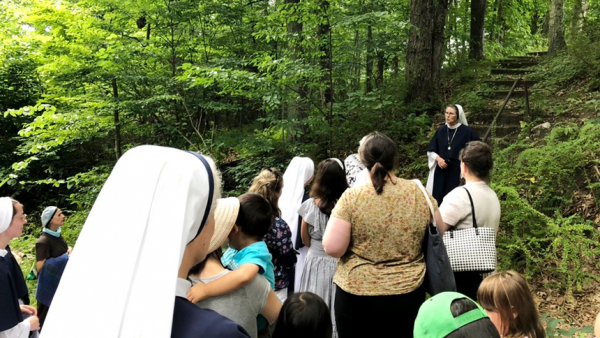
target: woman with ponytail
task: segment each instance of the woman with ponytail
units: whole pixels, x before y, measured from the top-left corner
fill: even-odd
[[[415,182],[398,178],[394,173],[397,151],[395,143],[384,134],[375,132],[368,135],[359,149],[359,157],[370,173],[370,182],[346,190],[336,204],[331,213],[323,239],[324,250],[330,256],[340,258],[333,281],[336,286],[334,306],[336,326],[339,338],[365,336],[386,336],[391,332],[400,337],[412,337],[414,322],[420,306],[425,299],[425,291],[422,287],[426,269],[422,246],[427,226],[431,221],[431,214],[425,197]],[[441,224],[436,201],[428,195],[436,211],[436,221]]]

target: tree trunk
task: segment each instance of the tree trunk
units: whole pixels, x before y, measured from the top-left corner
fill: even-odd
[[[433,5],[432,1],[414,0],[410,0],[410,24],[409,39],[407,48],[406,65],[406,78],[408,90],[407,97],[407,102],[429,102],[431,94],[434,92],[434,85],[432,81],[433,47],[433,22],[432,13]]]
[[[446,38],[445,37],[445,29],[448,10],[449,0],[436,0],[435,3],[434,13],[433,42],[433,74],[433,78],[436,90],[439,87],[440,73],[444,57],[444,51]]]
[[[370,24],[367,28],[367,45],[366,68],[366,83],[365,92],[368,93],[372,91],[373,87],[373,72],[374,54],[374,50],[372,32],[372,27]]]
[[[323,89],[322,94],[322,99],[321,99],[323,107],[326,107],[329,103],[333,102],[333,89],[331,85],[332,65],[332,57],[331,53],[332,49],[330,38],[331,28],[328,16],[329,4],[329,0],[319,0],[321,13],[319,13],[325,21],[319,24],[317,28],[317,35],[319,43],[320,57],[320,65],[322,69],[322,74],[321,81]]]
[[[382,50],[378,50],[376,54],[377,58],[377,76],[375,79],[375,84],[377,88],[380,88],[383,84],[384,79],[385,63],[385,52]]]
[[[354,72],[354,77],[352,81],[352,91],[358,91],[360,87],[361,61],[360,63],[361,55],[361,48],[359,48],[360,36],[360,32],[357,28],[355,31],[354,46],[353,62]]]
[[[303,27],[302,23],[295,21],[290,21],[286,24],[288,36],[289,46],[291,53],[291,58],[295,60],[301,58],[302,52],[302,48],[301,44]],[[293,120],[297,119],[298,120],[305,118],[306,114],[302,103],[305,99],[307,90],[305,85],[300,84],[292,89],[298,96],[298,100],[290,102],[288,112],[288,119]],[[289,5],[292,9],[292,13],[296,13],[296,6],[300,5],[300,0],[285,0],[285,4]]]
[[[471,3],[470,37],[469,54],[469,59],[482,60],[485,58],[484,49],[484,25],[485,15],[487,4],[487,0],[472,0]]]
[[[570,26],[570,38],[572,38],[578,34],[581,30],[584,21],[586,17],[588,4],[587,0],[574,0],[572,15]]]
[[[439,89],[440,73],[443,60],[443,51],[445,43],[445,37],[444,33],[449,0],[436,0],[432,1],[410,0],[410,22],[411,26],[407,51],[406,76],[408,88],[407,101],[411,103],[419,103],[424,104],[423,108],[430,112],[437,111],[439,102],[437,94]]]
[[[565,35],[564,20],[564,4],[565,0],[552,0],[550,8],[549,33],[549,48],[548,53],[553,54],[566,47]]]
[[[118,107],[118,100],[119,96],[118,91],[117,79],[113,77],[112,81],[113,97],[115,101],[114,117],[115,135],[115,152],[117,161],[122,155],[122,144],[120,123],[119,121],[120,117],[120,113]]]

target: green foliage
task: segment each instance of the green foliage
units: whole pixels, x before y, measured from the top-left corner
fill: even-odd
[[[581,130],[571,125],[558,126],[544,139],[545,145],[532,148],[523,140],[503,150],[496,154],[493,187],[501,199],[502,212],[502,227],[498,238],[499,260],[502,269],[515,268],[525,273],[527,277],[545,276],[558,288],[566,290],[569,294],[574,290],[581,290],[587,282],[599,279],[590,269],[599,268],[597,258],[600,253],[598,243],[600,239],[592,221],[583,219],[581,215],[574,213],[575,193],[581,191],[593,194],[597,193],[595,185],[586,179],[588,172],[598,159],[595,149],[600,145],[600,127],[589,122]]]
[[[594,329],[593,326],[585,326],[581,328],[573,327],[566,329],[559,329],[565,324],[564,320],[559,319],[550,317],[547,312],[541,315],[541,321],[545,326],[546,330],[546,334],[548,338],[561,337],[572,337],[585,338],[589,337],[589,335],[594,333]]]

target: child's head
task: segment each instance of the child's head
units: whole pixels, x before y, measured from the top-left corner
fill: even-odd
[[[235,223],[234,231],[238,230],[246,236],[258,241],[261,241],[270,228],[272,219],[271,206],[267,200],[261,195],[257,193],[246,193],[239,196],[240,208]],[[235,249],[234,239],[230,237],[231,244]]]
[[[257,193],[263,196],[270,204],[273,216],[280,217],[281,212],[278,206],[278,201],[282,191],[283,185],[283,175],[280,170],[273,168],[261,170],[258,176],[255,177],[251,186],[249,192]]]
[[[329,216],[336,202],[348,187],[346,176],[345,169],[341,161],[336,158],[330,158],[324,160],[319,163],[316,176],[310,193],[311,197],[319,199],[320,203],[319,207],[321,211],[328,216]]]
[[[482,307],[466,296],[456,292],[442,292],[430,298],[423,303],[420,308],[414,326],[414,336],[422,338],[459,338],[468,337],[491,338],[501,338],[493,324],[488,317]]]
[[[545,336],[544,330],[540,320],[537,308],[530,290],[526,281],[519,273],[511,270],[495,274],[488,277],[482,282],[478,290],[478,299],[480,304],[487,312],[497,329],[502,335],[517,336],[527,336],[531,338],[539,338]]]
[[[240,210],[240,203],[237,197],[229,197],[227,198],[221,198],[217,200],[217,205],[214,214],[215,225],[213,234],[208,245],[207,258],[211,256],[220,260],[222,252],[221,247],[226,244],[229,236],[234,226]],[[204,268],[206,261],[205,259],[191,268],[188,275],[198,275]]]
[[[299,292],[293,294],[286,299],[280,311],[272,336],[272,338],[302,338],[306,337],[317,338],[332,338],[332,326],[330,309],[321,297],[311,292]]]

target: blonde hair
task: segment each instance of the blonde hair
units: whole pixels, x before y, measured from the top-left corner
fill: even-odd
[[[501,336],[512,337],[526,336],[530,338],[541,338],[545,337],[545,332],[540,320],[539,314],[531,292],[525,279],[516,271],[510,270],[492,275],[483,280],[478,290],[477,298],[480,304],[485,310],[498,312],[500,316],[504,332],[500,332]]]
[[[278,206],[278,202],[283,184],[283,175],[280,170],[273,168],[264,169],[255,177],[251,186],[248,192],[258,193],[264,197],[269,203],[274,217],[280,217],[281,212]]]

